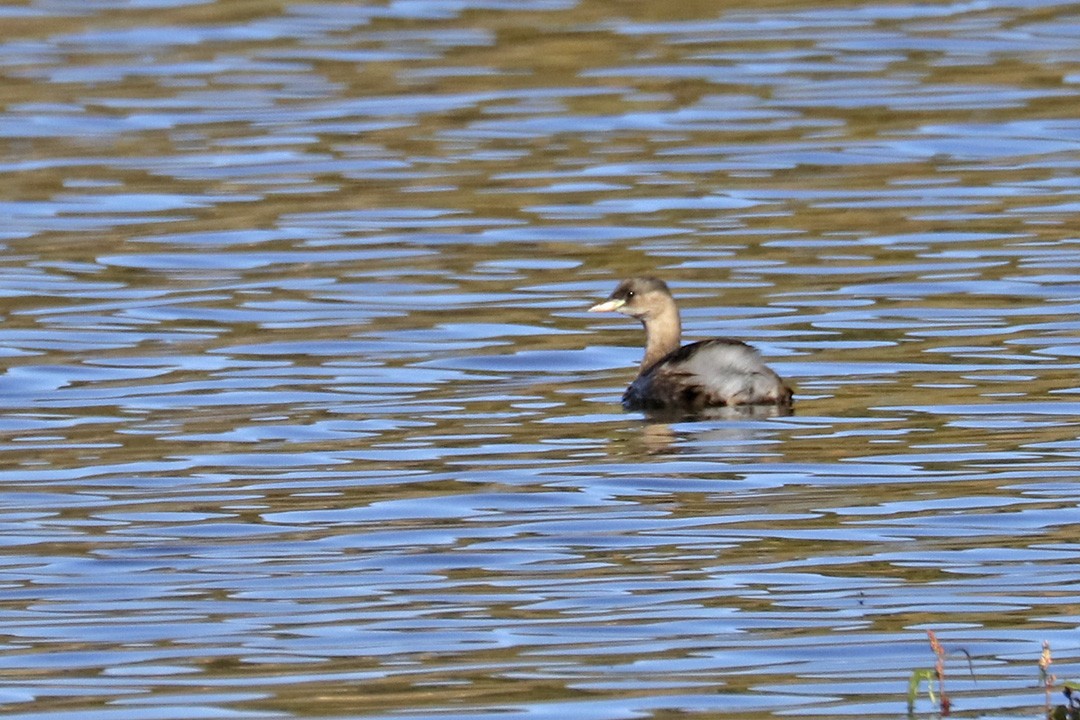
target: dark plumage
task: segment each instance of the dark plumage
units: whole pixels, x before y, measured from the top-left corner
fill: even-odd
[[[661,410],[685,412],[698,412],[711,408],[730,406],[773,406],[784,409],[791,407],[792,392],[772,369],[766,366],[756,350],[741,341],[729,339],[710,339],[680,347],[681,324],[676,304],[666,284],[655,277],[637,277],[622,282],[606,301],[589,308],[593,312],[616,311],[641,320],[646,332],[645,352],[638,375],[623,396],[623,405],[629,410]]]

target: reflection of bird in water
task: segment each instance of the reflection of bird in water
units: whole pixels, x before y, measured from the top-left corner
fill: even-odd
[[[679,423],[683,420],[759,420],[791,413],[775,406],[755,405],[739,407],[745,412],[732,413],[716,411],[732,409],[728,408],[706,410],[700,413],[679,416],[673,413],[649,412],[640,428],[640,446],[647,454],[671,456],[678,454],[699,455],[703,452],[718,453],[733,457],[739,455],[751,457],[755,463],[771,462],[766,448],[769,443],[776,442],[775,429],[769,430],[759,423],[751,422]]]
[[[646,332],[646,347],[639,374],[623,395],[623,404],[628,409],[700,414],[716,408],[749,410],[755,406],[767,406],[772,414],[783,414],[791,409],[792,392],[772,369],[766,366],[755,349],[738,340],[719,338],[697,342],[680,347],[681,324],[677,306],[666,284],[661,280],[651,277],[638,277],[621,282],[607,300],[590,308],[591,312],[616,311],[641,320]]]

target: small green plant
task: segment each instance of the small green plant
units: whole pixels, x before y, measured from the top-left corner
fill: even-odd
[[[934,671],[928,668],[914,669],[909,677],[908,696],[908,711],[909,715],[914,714],[914,708],[922,682],[925,681],[927,685],[927,693],[929,698],[932,703],[936,704],[934,688]]]
[[[1062,705],[1052,706],[1051,701],[1052,691],[1057,678],[1050,670],[1052,658],[1049,642],[1044,641],[1042,651],[1039,662],[1040,676],[1045,692],[1045,708],[1047,720],[1080,720],[1080,683],[1069,681],[1064,682],[1062,691],[1066,699],[1066,703]]]
[[[1053,720],[1080,720],[1080,683],[1070,681],[1064,682],[1063,693],[1066,698],[1066,704],[1055,707],[1052,716]]]

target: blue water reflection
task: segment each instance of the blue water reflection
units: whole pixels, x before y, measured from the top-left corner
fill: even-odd
[[[821,7],[799,2],[739,9],[544,0],[301,4],[240,8],[226,2],[156,1],[10,6],[0,47],[4,257],[0,272],[0,458],[0,631],[5,635],[0,701],[9,717],[577,717],[899,716],[912,671],[933,665],[926,630],[946,643],[953,712],[1024,719],[1043,714],[1037,663],[1043,640],[1051,644],[1058,684],[1078,673],[1074,603],[1078,393],[1077,100],[1080,30],[1069,2]],[[750,340],[797,390],[796,414],[660,421],[623,411],[617,402],[641,358],[641,328],[584,312],[622,276],[660,273],[680,298],[687,340],[726,335]],[[915,714],[936,712],[924,691]]]

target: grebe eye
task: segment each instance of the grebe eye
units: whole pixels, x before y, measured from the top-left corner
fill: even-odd
[[[627,292],[627,298],[633,298],[635,294],[635,292],[631,290]]]

